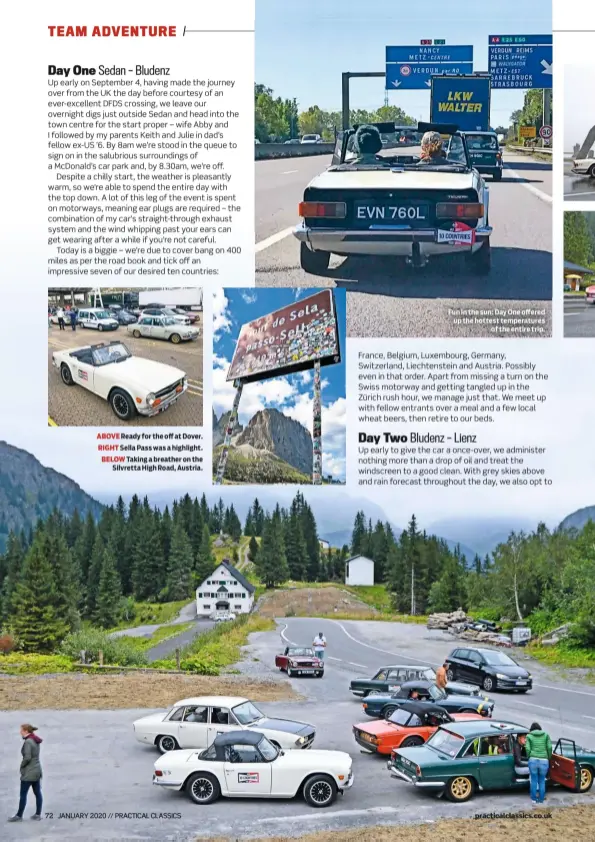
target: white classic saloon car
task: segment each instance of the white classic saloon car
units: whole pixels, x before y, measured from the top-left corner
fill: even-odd
[[[275,746],[263,734],[256,731],[232,731],[217,737],[209,747],[201,752],[180,750],[168,752],[154,764],[153,784],[183,791],[197,804],[206,805],[221,797],[292,798],[299,794],[312,807],[328,807],[335,801],[338,792],[342,793],[353,785],[352,759],[349,754],[339,751],[316,750],[307,752],[285,751]]]
[[[137,322],[127,326],[127,331],[136,338],[145,337],[168,340],[175,344],[196,339],[200,334],[199,328],[180,323],[170,316],[153,316],[141,315]]]
[[[134,722],[133,727],[136,739],[150,745],[154,745],[163,753],[184,748],[202,749],[210,746],[217,736],[232,731],[256,729],[281,749],[309,749],[315,737],[315,728],[309,724],[295,721],[269,718],[246,698],[213,696],[186,699],[176,702],[168,712],[148,715]]]
[[[53,365],[59,373],[63,383],[68,386],[79,385],[108,401],[117,418],[122,421],[129,421],[139,414],[143,416],[154,416],[165,410],[178,400],[187,389],[187,380],[185,372],[173,366],[132,355],[123,342],[116,341],[53,352],[52,357]]]
[[[354,144],[355,128],[339,133],[331,167],[308,183],[299,207],[300,223],[293,232],[300,243],[300,263],[303,270],[313,274],[322,274],[328,269],[331,253],[341,256],[362,255],[403,257],[410,266],[421,268],[436,257],[458,253],[464,254],[469,271],[484,276],[491,271],[490,236],[492,232],[488,216],[489,190],[483,178],[470,162],[465,140],[454,125],[419,123],[404,148],[397,127],[390,123],[375,124],[381,134],[383,147],[374,159],[360,162]],[[443,137],[445,156],[430,163],[421,162],[421,135],[427,131],[438,131]]]

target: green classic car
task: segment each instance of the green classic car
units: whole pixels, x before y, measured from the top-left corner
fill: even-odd
[[[527,765],[515,765],[514,744],[519,735],[527,735],[528,729],[513,722],[474,721],[451,723],[438,729],[423,746],[394,750],[387,764],[391,776],[437,795],[445,795],[448,800],[459,803],[469,800],[478,790],[507,790],[527,787],[529,780]],[[591,789],[595,772],[595,751],[578,746],[574,741],[563,738],[556,743],[550,763],[548,781],[576,792],[585,793]]]

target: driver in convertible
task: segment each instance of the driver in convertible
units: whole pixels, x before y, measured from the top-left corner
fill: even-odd
[[[435,131],[428,131],[423,135],[421,143],[421,153],[420,164],[443,164],[447,161],[447,157],[443,147],[443,140],[439,133]]]
[[[363,125],[358,127],[354,137],[354,145],[358,155],[354,162],[355,164],[373,165],[377,164],[380,159],[377,154],[382,148],[382,141],[380,132],[377,127],[370,125]]]

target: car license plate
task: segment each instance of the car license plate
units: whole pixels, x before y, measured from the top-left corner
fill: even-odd
[[[357,225],[362,225],[372,228],[398,228],[420,226],[428,223],[429,217],[429,203],[423,203],[416,204],[395,202],[377,204],[359,201],[355,203],[355,220]]]
[[[516,683],[516,685],[526,685],[527,683],[527,681],[523,680],[517,680]]]
[[[302,670],[298,670],[303,674],[310,674],[314,672],[314,670],[312,669],[300,669]]]

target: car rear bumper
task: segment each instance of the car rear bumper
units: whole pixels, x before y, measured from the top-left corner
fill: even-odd
[[[354,734],[354,738],[357,744],[368,751],[374,753],[379,753],[379,748],[377,744],[373,744],[358,736]]]
[[[573,174],[582,175],[588,175],[588,170],[581,170],[574,168],[572,168],[571,171]]]
[[[390,759],[387,763],[387,767],[392,777],[402,780],[416,787],[425,788],[431,788],[437,790],[443,789],[445,785],[443,782],[421,781],[414,777],[410,777],[394,767]]]
[[[172,781],[166,778],[158,777],[153,775],[152,783],[155,785],[166,788],[177,789],[177,790],[181,789],[183,785],[183,781]]]
[[[187,390],[187,384],[184,384],[180,392],[174,392],[164,397],[161,402],[157,407],[151,407],[147,406],[141,407],[137,407],[139,414],[146,417],[152,417],[159,414],[167,409],[177,401]]]
[[[436,242],[437,229],[361,230],[330,229],[326,228],[314,229],[302,223],[294,228],[294,235],[299,241],[308,245],[311,250],[330,252],[341,255],[359,254],[364,255],[393,256],[410,257],[413,250],[413,244],[418,244],[421,255],[428,256],[448,255],[479,250],[492,234],[492,228],[486,224],[475,229],[475,242],[472,246],[464,245],[455,246]]]
[[[354,689],[350,688],[353,695],[357,697],[363,697],[366,691],[362,690]]]

